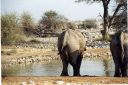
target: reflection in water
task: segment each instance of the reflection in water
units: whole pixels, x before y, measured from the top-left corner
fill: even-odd
[[[106,76],[114,76],[114,74],[115,68],[114,70],[115,66],[113,60],[109,61],[107,61],[107,66],[104,66],[105,70],[106,74],[105,72]],[[104,62],[104,61],[103,60],[103,62]]]
[[[38,63],[25,64],[21,64],[9,67],[5,69],[2,69],[2,76],[60,76],[62,69],[62,65],[61,61],[56,61],[58,60],[46,63],[40,63],[42,62]],[[80,71],[81,75],[85,75],[98,76],[106,76],[106,71],[103,69],[105,69],[104,64],[103,62],[99,60],[97,61],[86,59],[87,60],[83,60],[82,63]],[[113,68],[112,63],[109,62],[108,65],[107,76],[113,76],[114,72]],[[69,76],[70,74],[72,77],[73,73],[73,70],[71,65],[70,64],[68,68],[69,72]]]

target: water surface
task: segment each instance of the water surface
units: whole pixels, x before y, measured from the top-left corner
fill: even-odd
[[[55,60],[51,62],[51,61],[45,63],[41,62],[37,63],[26,64],[22,64],[14,65],[5,69],[2,69],[2,76],[60,76],[62,69],[62,65],[61,61],[57,60],[55,62]],[[113,76],[114,74],[114,67],[112,63],[110,63],[112,62],[108,63],[108,68],[106,73],[105,68],[105,67],[103,62],[100,60],[94,60],[84,59],[82,62],[81,68],[80,71],[81,75],[99,76]],[[71,77],[73,74],[73,70],[71,65],[69,65],[68,68],[68,72]]]

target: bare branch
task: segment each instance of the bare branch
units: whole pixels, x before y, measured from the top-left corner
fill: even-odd
[[[98,16],[102,18],[103,20],[103,17],[100,12]]]
[[[107,6],[109,4],[110,0],[107,0]]]
[[[116,16],[119,10],[122,6],[126,6],[128,4],[123,3],[125,4],[118,4],[118,5],[114,13],[113,14],[113,15],[110,19],[108,27],[109,29],[110,27],[111,26],[115,16]]]

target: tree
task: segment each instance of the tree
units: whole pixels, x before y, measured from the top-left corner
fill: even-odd
[[[38,28],[38,32],[36,32],[40,35],[44,33],[57,32],[55,31],[61,30],[65,28],[66,28],[65,25],[65,24],[68,20],[63,16],[58,14],[57,12],[50,10],[51,11],[46,11],[39,22]]]
[[[112,22],[111,27],[117,30],[120,30],[128,28],[127,27],[127,6],[126,6],[122,9],[119,10],[121,11],[117,14],[113,20],[113,24]]]
[[[119,7],[117,7],[114,15],[112,17],[111,15],[110,22],[109,26],[115,29],[120,30],[128,28],[127,27],[127,1],[125,0],[118,0],[117,3],[123,3],[117,6]]]
[[[98,2],[96,3],[102,2],[104,10],[103,17],[103,24],[104,22],[103,26],[104,30],[102,32],[103,37],[105,40],[108,36],[108,30],[111,26],[115,17],[117,14],[120,8],[124,6],[127,6],[127,0],[116,0],[117,4],[118,4],[111,18],[109,16],[108,9],[109,7],[108,6],[111,0],[78,0],[75,2],[79,2],[86,1],[87,3],[91,3]]]
[[[23,40],[23,33],[19,26],[18,20],[19,22],[19,20],[15,13],[7,13],[9,14],[5,14],[1,16],[1,43],[4,44],[12,44]]]
[[[32,17],[31,16],[28,12],[24,12],[21,16],[20,18],[20,22],[21,26],[22,27],[25,34],[29,36],[30,35],[34,33],[35,25],[35,24]]]

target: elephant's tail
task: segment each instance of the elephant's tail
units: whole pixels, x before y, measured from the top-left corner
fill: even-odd
[[[62,46],[61,51],[63,51],[63,50],[66,45],[67,38],[68,36],[68,32],[65,32],[64,36],[63,37]]]
[[[58,49],[59,53],[58,54],[64,53],[63,52],[66,45],[67,36],[67,32],[65,31],[63,32],[62,33],[58,38],[58,44],[57,42],[58,46]]]

